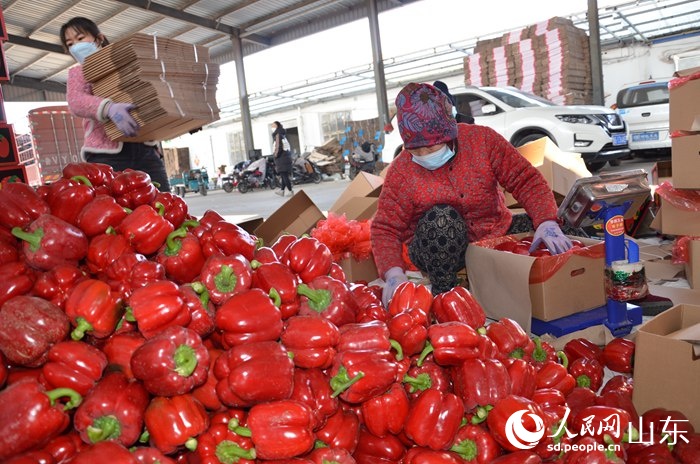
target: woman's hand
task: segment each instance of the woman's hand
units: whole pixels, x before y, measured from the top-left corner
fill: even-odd
[[[399,267],[392,267],[386,272],[384,277],[385,283],[382,294],[382,301],[385,308],[388,308],[391,299],[397,287],[402,283],[408,280],[404,271]]]
[[[136,108],[135,104],[125,103],[118,103],[112,102],[107,110],[107,114],[110,120],[112,120],[117,127],[125,136],[130,137],[137,135],[140,126],[128,111]]]
[[[529,251],[532,253],[543,242],[551,254],[560,254],[572,248],[571,240],[562,232],[557,222],[552,220],[548,220],[540,224],[535,232],[533,241]]]

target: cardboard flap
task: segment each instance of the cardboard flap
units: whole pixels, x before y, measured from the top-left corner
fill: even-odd
[[[521,276],[529,276],[531,268],[536,258],[524,256],[515,262],[509,260],[507,254],[499,251],[477,246],[467,246],[466,263],[471,288],[477,301],[483,301],[484,295],[488,294],[490,299],[493,303],[487,313],[488,317],[496,319],[507,317],[514,319],[521,325],[526,332],[530,333],[531,319],[530,288],[528,279]],[[513,307],[520,307],[524,305],[530,306],[530,310],[515,314],[508,310]],[[470,268],[470,264],[478,261],[478,265]],[[498,280],[491,279],[494,275],[499,276]]]
[[[328,211],[337,212],[340,208],[340,207],[350,199],[356,197],[378,197],[384,180],[382,177],[364,172],[359,172],[357,175],[348,186],[341,194]]]

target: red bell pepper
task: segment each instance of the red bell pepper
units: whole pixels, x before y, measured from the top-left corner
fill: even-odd
[[[510,378],[512,383],[511,390],[511,394],[531,399],[536,389],[536,374],[537,372],[534,365],[524,360],[515,358],[511,358],[504,361]]]
[[[69,179],[77,176],[81,176],[87,178],[91,185],[101,194],[106,194],[110,192],[109,188],[112,180],[115,175],[113,168],[109,165],[101,163],[79,162],[81,163],[70,163],[65,166],[62,171],[62,177]]]
[[[63,308],[69,292],[79,281],[86,279],[86,273],[76,266],[67,264],[62,264],[54,268],[39,275],[33,286],[32,293],[55,304],[60,307]]]
[[[171,223],[175,229],[181,227],[186,220],[190,219],[188,212],[188,207],[184,199],[169,192],[161,192],[159,191],[156,196],[155,200],[153,201],[152,206],[157,209],[162,205],[163,211],[163,217]]]
[[[430,310],[433,300],[432,292],[424,285],[408,281],[400,284],[396,289],[389,304],[388,311],[391,316],[398,314],[409,308],[417,308],[423,311],[427,318],[430,314]]]
[[[511,382],[507,369],[503,363],[494,359],[467,359],[461,364],[450,369],[455,392],[459,395],[464,402],[465,407],[468,411],[478,406],[486,407],[509,395],[511,390]]]
[[[297,241],[298,237],[294,235],[288,234],[283,234],[278,237],[273,244],[269,245],[280,259],[284,257],[284,254],[289,246]]]
[[[131,380],[135,378],[131,369],[131,359],[133,354],[146,340],[140,333],[136,332],[116,334],[109,337],[101,349],[106,355],[111,370],[116,370],[123,373],[127,378]]]
[[[304,404],[291,400],[280,400],[255,405],[250,409],[247,420],[247,426],[250,430],[252,440],[255,446],[257,458],[270,460],[281,459],[287,459],[302,455],[311,450],[314,444],[314,434],[312,429],[313,419],[311,410]]]
[[[153,398],[146,409],[144,416],[144,421],[149,437],[150,444],[165,454],[170,454],[174,453],[183,447],[191,451],[196,449],[197,442],[196,437],[206,431],[209,426],[209,417],[203,405],[191,395],[179,395],[171,397],[157,397]]]
[[[448,370],[435,363],[431,356],[419,366],[414,365],[409,368],[406,375],[402,380],[410,399],[413,400],[419,396],[421,392],[429,388],[435,389],[445,392],[451,390],[451,381]]]
[[[607,368],[615,372],[626,373],[631,373],[633,369],[633,365],[635,348],[635,344],[633,341],[622,338],[616,338],[607,343],[603,349],[602,358]]]
[[[578,386],[589,388],[596,393],[602,384],[604,373],[604,367],[599,361],[594,358],[584,358],[582,357],[569,364],[569,372],[575,379]]]
[[[255,251],[255,253],[253,261],[256,261],[261,264],[267,264],[275,262],[280,263],[279,258],[271,247],[259,246]],[[259,241],[262,239],[258,239]]]
[[[220,463],[255,464],[256,452],[253,446],[253,441],[248,437],[235,432],[238,427],[229,422],[229,424],[220,423],[211,425],[207,431],[199,436],[196,451],[196,455],[199,460],[198,462],[215,464]]]
[[[97,338],[105,338],[113,333],[122,315],[122,303],[120,297],[114,293],[106,282],[94,279],[87,279],[80,282],[72,289],[65,303],[65,311],[75,328],[70,335],[75,340],[81,340],[87,332]]]
[[[280,311],[273,303],[269,296],[262,290],[257,287],[246,291],[235,294],[228,299],[216,310],[215,321],[216,329],[222,333],[222,341],[225,348],[258,341],[276,341],[280,337],[283,327],[282,317]]]
[[[147,284],[143,287],[135,289],[128,299],[128,305],[142,335],[147,338],[153,337],[168,327],[174,326],[183,327],[190,323],[191,315],[187,307],[177,284],[168,280],[161,280]]]
[[[352,323],[339,326],[340,334],[340,338],[337,348],[338,352],[349,351],[363,351],[370,350],[388,354],[392,347],[389,336],[389,331],[387,325],[380,321],[370,321],[361,323]]]
[[[529,451],[521,450],[505,455],[499,457],[490,462],[492,464],[540,464],[544,461],[536,453]]]
[[[252,282],[252,270],[248,261],[241,254],[235,254],[227,256],[219,254],[214,254],[207,259],[201,271],[201,281],[205,286],[209,294],[211,301],[216,305],[220,305],[235,294],[246,291],[251,288]]]
[[[4,386],[8,378],[9,374],[9,370],[6,358],[5,357],[1,350],[0,353],[0,389]]]
[[[119,293],[123,300],[127,300],[135,289],[143,287],[151,283],[157,282],[165,279],[165,268],[159,263],[147,259],[144,255],[130,252],[126,252],[120,256],[108,266],[101,278],[109,282],[110,286]]]
[[[565,403],[570,411],[571,418],[577,415],[579,411],[586,407],[596,405],[597,395],[591,389],[583,387],[575,387],[566,397]],[[536,391],[550,391],[548,390],[559,391],[554,389],[542,389]],[[543,406],[544,410],[550,412],[552,411]],[[562,400],[562,406],[564,403]]]
[[[363,428],[360,431],[358,443],[353,456],[358,464],[396,464],[400,463],[406,451],[406,445],[397,437],[393,435],[388,435],[385,437],[378,437],[373,435]]]
[[[188,227],[196,225],[197,221],[186,221],[181,227],[171,232],[156,256],[156,260],[164,266],[167,277],[177,283],[182,284],[191,282],[197,279],[205,262],[205,258],[200,244],[196,236],[186,230]]]
[[[17,296],[10,299],[0,307],[0,350],[11,363],[21,366],[36,367],[45,363],[48,358],[48,351],[55,344],[63,340],[69,332],[70,322],[67,316],[59,307],[41,298],[28,296]]]
[[[337,262],[333,262],[330,267],[328,275],[333,278],[345,282],[348,280],[345,272],[341,265]]]
[[[368,400],[361,404],[362,417],[366,428],[373,434],[380,437],[383,437],[389,434],[399,434],[402,430],[409,411],[410,402],[407,394],[403,386],[399,383],[394,383],[386,392]]]
[[[419,397],[412,402],[404,427],[404,432],[416,445],[427,447],[433,450],[447,450],[453,445],[465,411],[463,403],[458,396],[448,392],[441,392],[435,389],[428,389],[421,393]]]
[[[217,348],[207,347],[209,355],[209,371],[205,382],[201,385],[193,389],[191,394],[198,400],[199,400],[208,411],[220,411],[225,409],[216,393],[216,388],[217,380],[213,373],[213,371],[216,361],[223,352],[223,351]]]
[[[641,417],[642,432],[646,433],[665,434],[675,431],[684,435],[691,435],[696,432],[692,424],[684,413],[680,411],[667,409],[659,407],[650,409],[643,413]]]
[[[625,439],[630,429],[631,416],[628,412],[622,409],[608,406],[600,406],[596,405],[586,407],[580,410],[572,419],[570,430],[582,437],[586,436],[590,436],[602,442],[606,436],[615,443],[620,443]]]
[[[390,318],[387,324],[389,331],[389,336],[399,344],[401,348],[402,356],[408,357],[421,352],[425,346],[428,336],[428,326],[429,322],[425,313],[420,308],[409,308],[395,315]]]
[[[537,388],[554,388],[560,390],[565,396],[569,394],[576,385],[576,379],[567,371],[568,361],[563,353],[559,353],[564,364],[560,364],[557,362],[547,362],[541,367],[536,376]]]
[[[256,239],[244,229],[237,225],[226,221],[221,221],[212,225],[211,232],[214,242],[221,254],[226,255],[239,254],[249,261],[253,260],[257,244]]]
[[[238,407],[244,407],[262,402],[289,399],[293,389],[293,383],[294,365],[285,348],[275,341],[261,341],[235,346],[221,355],[215,364],[214,374],[218,380],[216,389],[221,402],[229,406]]]
[[[141,383],[131,381],[121,372],[110,372],[91,390],[75,413],[74,420],[74,425],[84,442],[93,444],[105,440],[113,440],[125,446],[131,446],[138,440],[143,430],[144,413],[149,403],[148,393]]]
[[[51,210],[51,214],[73,225],[77,225],[77,219],[83,208],[95,198],[95,192],[89,180],[83,176],[78,176],[71,178],[62,178],[48,186],[46,200]]]
[[[197,333],[184,327],[170,326],[148,340],[133,353],[131,361],[131,368],[135,378],[141,380],[146,388],[151,394],[161,396],[170,396],[181,395],[189,392],[206,381],[209,368],[209,353]]]
[[[677,464],[678,462],[673,455],[669,445],[665,444],[657,443],[655,444],[636,444],[627,448],[627,453],[625,463],[628,464]]]
[[[70,464],[92,464],[98,462],[109,462],[115,464],[135,464],[136,461],[131,452],[126,448],[120,444],[112,441],[103,441],[87,447],[70,460]]]
[[[334,360],[330,373],[331,377],[330,384],[334,392],[334,396],[338,396],[345,401],[351,403],[361,403],[386,391],[396,379],[398,366],[395,361],[377,351],[369,350],[365,351],[340,351]]]
[[[593,437],[587,436],[577,438],[572,444],[577,448],[568,452],[563,458],[563,464],[611,464],[622,463],[623,461],[617,458],[613,450],[600,450],[600,444]]]
[[[34,188],[24,183],[18,182],[3,183],[0,184],[0,224],[9,230],[15,227],[24,228],[41,216],[50,212],[49,206],[39,195]]]
[[[70,423],[70,417],[66,411],[76,407],[82,400],[81,396],[75,391],[65,388],[48,391],[38,382],[27,379],[10,385],[0,392],[0,460],[4,460],[23,452],[41,447],[68,427]],[[64,404],[56,401],[67,396],[70,400]]]
[[[297,293],[301,296],[301,303],[299,311],[299,315],[313,315],[322,317],[329,320],[339,327],[354,322],[356,318],[357,306],[346,284],[327,275],[322,275],[314,278],[306,284],[300,284],[297,289]]]
[[[340,339],[340,332],[334,324],[326,319],[310,316],[292,316],[286,322],[280,338],[282,343],[293,355],[294,364],[301,368],[318,368],[325,369],[331,366],[336,353],[336,348]]]
[[[327,447],[344,449],[351,453],[355,451],[359,437],[360,422],[358,416],[353,412],[344,410],[340,408],[333,414],[327,418],[326,422],[322,427],[315,431],[316,439],[321,442]]]
[[[168,457],[156,448],[143,446],[139,447],[131,448],[131,452],[137,464],[176,464],[175,460]]]
[[[529,338],[527,334],[517,322],[509,318],[503,318],[486,326],[486,334],[496,345],[500,353],[502,358],[509,357],[522,358],[529,360],[534,349],[534,342]]]
[[[312,412],[314,417],[314,424],[312,428],[316,430],[324,424],[327,418],[334,414],[338,410],[339,404],[339,400],[332,396],[332,391],[329,384],[329,378],[321,369],[295,369],[294,374],[294,387],[291,395],[289,399],[298,401],[308,406]]]
[[[250,263],[253,270],[254,268],[252,286],[259,288],[268,293],[275,298],[279,298],[279,308],[285,320],[297,314],[300,307],[300,299],[297,293],[298,280],[296,275],[290,270],[288,266],[278,262],[272,262],[265,264],[260,263],[257,259]]]
[[[550,343],[543,341],[539,337],[535,337],[533,340],[535,346],[531,356],[531,362],[538,371],[546,361],[558,361],[558,356],[556,350]]]
[[[388,322],[390,316],[382,304],[381,297],[376,295],[367,285],[359,283],[349,283],[349,289],[353,296],[358,307],[358,311],[356,317],[356,322],[365,322],[373,320],[379,320],[384,322]]]
[[[461,464],[461,459],[457,454],[449,451],[434,450],[418,446],[413,447],[408,449],[402,461],[405,464]]]
[[[342,448],[317,447],[306,456],[312,461],[313,464],[326,464],[330,463],[345,464],[356,464],[356,461],[348,451]]]
[[[86,263],[89,270],[94,274],[99,274],[103,272],[115,261],[125,253],[133,251],[126,238],[115,233],[113,229],[110,229],[106,232],[94,237],[90,240],[86,257]]]
[[[23,241],[22,249],[25,260],[30,267],[40,270],[49,270],[60,264],[69,264],[76,265],[87,255],[88,241],[84,233],[78,228],[50,214],[45,214],[33,221],[25,230],[19,227],[13,227],[12,234]]]
[[[458,431],[456,436],[454,445],[451,446],[450,451],[457,453],[462,459],[468,463],[489,464],[501,454],[501,448],[486,428],[482,425],[467,424],[461,427]]]
[[[111,183],[111,190],[113,195],[119,204],[132,210],[142,205],[147,205],[153,203],[157,195],[158,191],[152,182],[150,177],[147,173],[130,169],[127,169],[115,175]]]
[[[155,253],[161,248],[169,235],[174,229],[171,223],[164,218],[158,211],[149,205],[145,204],[138,207],[125,217],[115,229],[120,234],[125,236],[136,252],[148,255]]]
[[[90,344],[68,340],[58,343],[49,349],[47,362],[42,367],[42,383],[49,389],[62,388],[70,388],[85,396],[101,377],[108,363],[106,355],[100,350]]]
[[[36,272],[28,266],[26,262],[22,261],[17,261],[0,264],[0,306],[12,298],[18,296],[25,295],[31,291],[36,279]]]
[[[485,313],[482,307],[465,287],[457,286],[450,290],[435,296],[431,306],[431,310],[434,315],[437,322],[442,323],[446,322],[457,321],[465,323],[476,329],[484,326],[486,318]]]
[[[601,406],[609,406],[625,410],[630,416],[630,420],[635,424],[639,424],[639,415],[633,402],[632,397],[617,391],[612,391],[601,395],[597,395],[595,399],[595,404]]]
[[[126,210],[116,202],[114,198],[108,195],[98,195],[83,207],[76,219],[76,224],[86,235],[89,238],[105,233],[111,227],[117,227],[128,214]]]
[[[681,440],[674,446],[673,453],[674,457],[679,460],[683,464],[691,464],[700,462],[700,434],[696,433],[686,436],[687,442]]]
[[[12,262],[20,261],[20,251],[15,237],[10,232],[5,229],[0,228],[0,265]]]
[[[317,239],[312,237],[300,237],[288,246],[282,255],[281,262],[287,265],[293,272],[297,274],[302,281],[307,284],[319,276],[326,276],[329,272],[332,261],[332,255],[328,247]]]
[[[577,338],[571,340],[565,344],[563,350],[570,362],[572,362],[581,357],[592,359],[596,359],[602,362],[602,349],[596,343],[584,338]]]
[[[42,449],[42,451],[48,452],[56,463],[63,463],[68,461],[86,448],[88,446],[81,439],[79,434],[75,431],[70,431],[57,436],[48,442]]]
[[[609,379],[607,381],[601,390],[600,394],[604,394],[610,391],[617,391],[630,397],[632,397],[633,391],[633,377],[628,375],[618,374],[613,376]]]
[[[204,286],[198,283],[187,285],[180,286],[180,293],[186,307],[190,315],[190,322],[185,326],[200,335],[204,339],[215,331],[215,324],[214,319],[216,310],[212,302],[210,301],[208,292]]]
[[[513,395],[508,395],[495,402],[492,409],[489,413],[487,419],[487,423],[493,437],[504,449],[511,451],[517,451],[523,448],[518,448],[518,443],[513,444],[508,438],[507,429],[506,430],[508,420],[512,415],[520,411],[520,427],[531,433],[536,433],[544,427],[543,420],[544,414],[538,404],[531,400]],[[533,445],[533,443],[521,441],[521,445]],[[516,438],[525,438],[516,434]]]
[[[420,355],[423,359],[427,351],[431,352],[436,363],[442,366],[455,366],[460,364],[467,359],[475,359],[478,355],[478,350],[480,342],[480,336],[475,329],[466,323],[457,321],[448,322],[431,325],[428,329],[428,335],[430,346]],[[422,363],[420,357],[418,363]]]
[[[543,388],[539,389],[536,389],[531,398],[533,401],[540,405],[543,412],[555,417],[560,418],[564,417],[567,406],[571,409],[574,405],[569,403],[567,399],[562,392],[553,388]],[[584,405],[594,405],[594,398],[591,398],[590,403]],[[586,389],[588,394],[592,393],[590,389]]]

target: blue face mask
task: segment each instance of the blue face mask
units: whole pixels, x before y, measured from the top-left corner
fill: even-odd
[[[70,47],[69,50],[70,53],[78,63],[82,64],[87,56],[91,55],[98,50],[98,45],[94,42],[77,42]]]
[[[428,155],[420,156],[412,155],[412,161],[428,170],[435,170],[441,167],[446,163],[454,156],[454,152],[446,145],[441,149]]]

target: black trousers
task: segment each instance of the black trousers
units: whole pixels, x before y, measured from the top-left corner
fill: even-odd
[[[283,171],[278,173],[280,177],[282,191],[284,191],[286,187],[291,193],[292,190],[292,185],[290,179],[290,173],[286,171]]]
[[[121,171],[128,168],[141,171],[148,173],[154,183],[158,183],[158,189],[163,192],[170,192],[170,186],[164,164],[155,147],[141,143],[125,142],[121,151],[115,154],[95,153],[85,153],[86,162],[109,164],[116,171]]]

